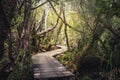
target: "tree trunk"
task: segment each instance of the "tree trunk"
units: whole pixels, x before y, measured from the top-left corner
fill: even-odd
[[[64,32],[65,34],[67,47],[68,47],[68,50],[70,50],[69,41],[67,31],[67,25],[65,24]],[[65,12],[63,10],[63,15],[65,23],[66,23]]]

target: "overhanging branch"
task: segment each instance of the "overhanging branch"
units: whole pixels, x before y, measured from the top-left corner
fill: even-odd
[[[60,18],[58,17],[56,24],[55,23],[54,27],[51,27],[46,30],[42,31],[36,34],[39,35],[43,35],[55,29],[57,26],[59,22]],[[61,12],[60,10],[60,14],[61,16]]]
[[[46,1],[44,2],[39,5],[35,7],[31,8],[31,10],[34,10],[42,6],[48,2],[49,1]]]
[[[81,33],[85,33],[84,32],[74,28],[63,20],[59,14],[58,14],[56,9],[54,7],[50,0],[47,0],[51,6],[55,13],[58,17],[59,18],[60,18],[63,23],[73,30]]]

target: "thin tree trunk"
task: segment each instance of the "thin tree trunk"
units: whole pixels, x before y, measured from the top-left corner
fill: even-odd
[[[9,47],[8,48],[9,52],[8,50],[9,58],[11,61],[11,62],[15,62],[14,61],[12,53],[12,38],[11,27],[8,31],[8,39]]]
[[[63,24],[64,23],[60,22],[60,25],[56,35],[55,44],[57,44],[58,39],[61,31],[62,29]]]
[[[68,49],[69,50],[70,50],[69,41],[67,31],[67,26],[65,24],[65,29],[64,30],[65,32],[66,42]]]
[[[68,47],[68,50],[70,50],[69,41],[67,31],[67,24],[65,24],[64,32],[65,34],[67,47]],[[63,15],[65,23],[66,23],[65,12],[63,10]]]
[[[25,0],[24,5],[24,15],[23,28],[23,33],[20,34],[23,34],[22,39],[22,43],[23,47],[24,55],[22,55],[22,65],[24,66],[26,62],[26,59],[29,55],[30,57],[30,38],[31,34],[30,33],[30,27],[31,29],[30,25],[31,13],[31,2],[33,1],[29,0]],[[22,71],[20,76],[21,76],[20,80],[24,80],[24,73],[23,72],[25,71]]]

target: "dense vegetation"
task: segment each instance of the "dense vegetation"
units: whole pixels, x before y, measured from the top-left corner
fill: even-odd
[[[82,80],[119,80],[120,70],[120,28],[120,0],[0,0],[0,80],[33,80],[33,75],[32,66],[33,68],[31,57],[34,54],[38,52],[48,51],[56,48],[55,46],[56,44],[65,45],[68,47],[68,51],[66,54],[55,56],[65,65],[73,72]]]

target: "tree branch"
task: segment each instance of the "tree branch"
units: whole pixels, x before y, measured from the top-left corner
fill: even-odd
[[[82,1],[80,5],[80,6],[83,13],[83,15],[84,21],[85,21],[87,25],[89,30],[92,31],[93,31],[93,30],[90,25],[85,14],[85,11],[82,5]]]
[[[111,26],[110,22],[105,23],[107,22],[101,20],[101,21],[106,29],[109,31],[115,36],[120,39],[120,35],[117,31],[113,29],[112,24]]]
[[[81,33],[85,33],[84,32],[74,28],[63,20],[59,14],[57,12],[50,0],[47,0],[53,9],[56,15],[60,18],[63,23],[73,30]]]
[[[55,29],[57,26],[59,22],[60,18],[58,17],[56,24],[55,23],[54,27],[51,28],[51,27],[44,31],[42,31],[36,34],[39,35],[43,35]],[[60,14],[61,16],[61,12],[60,10]]]
[[[31,8],[31,10],[34,10],[42,6],[48,2],[49,1],[46,1],[44,2],[39,5],[35,7]]]
[[[70,50],[69,41],[67,31],[67,25],[65,23],[64,34],[65,32],[66,42],[68,50]],[[65,11],[63,11],[63,17],[65,22],[66,22]]]

